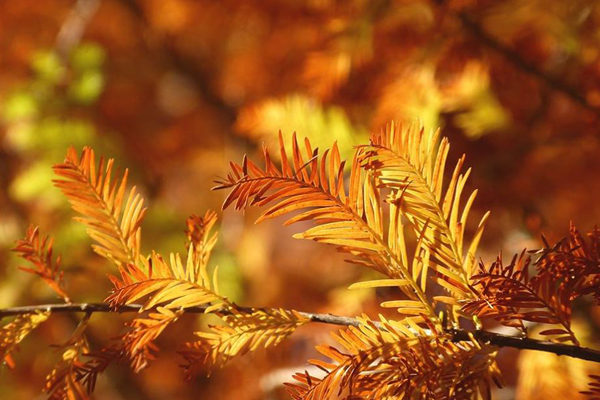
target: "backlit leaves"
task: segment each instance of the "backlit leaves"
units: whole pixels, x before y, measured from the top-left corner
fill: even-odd
[[[64,289],[64,283],[63,272],[59,269],[60,265],[60,256],[53,258],[53,239],[48,236],[41,237],[38,227],[30,226],[27,231],[24,239],[17,241],[14,250],[19,256],[28,261],[35,267],[33,268],[19,267],[23,271],[37,275],[42,278],[51,289],[66,302],[70,303],[71,301]]]
[[[217,241],[217,232],[211,233],[211,231],[217,220],[217,214],[213,211],[207,211],[203,217],[199,217],[195,215],[191,215],[186,221],[187,228],[186,230],[186,234],[190,242],[188,246],[193,246],[193,255],[200,271],[205,271],[212,251]]]
[[[210,232],[216,220],[215,212],[207,212],[204,218],[193,216],[188,219],[188,226],[187,233],[190,240],[186,261],[182,261],[180,254],[171,254],[169,260],[165,260],[162,256],[154,252],[146,259],[140,260],[140,266],[130,264],[120,268],[120,278],[112,276],[110,278],[114,286],[113,293],[105,300],[115,307],[133,303],[142,299],[147,298],[141,311],[158,306],[174,309],[203,306],[213,303],[213,305],[224,302],[224,298],[217,293],[216,269],[211,280],[207,272],[207,266],[210,253],[216,242],[216,236]]]
[[[154,342],[167,326],[176,321],[182,313],[182,310],[173,311],[162,307],[158,307],[156,312],[150,312],[146,317],[138,317],[128,324],[131,329],[122,336],[119,340],[123,352],[127,357],[134,372],[138,372],[145,368],[150,361],[154,359],[158,349]]]
[[[86,389],[81,381],[85,374],[84,364],[81,360],[81,356],[89,350],[85,338],[84,333],[89,321],[91,315],[87,314],[80,322],[77,328],[68,342],[63,346],[64,350],[61,360],[46,378],[46,383],[45,390],[49,395],[48,400],[87,400],[90,398]]]
[[[561,240],[552,247],[546,242],[545,248],[538,251],[540,257],[536,264],[537,275],[534,280],[553,280],[560,287],[556,288],[562,292],[570,293],[570,299],[592,294],[596,300],[600,299],[600,231],[596,225],[587,235],[587,241],[575,226],[571,223],[569,236]]]
[[[558,326],[551,329],[544,330],[539,334],[552,336],[554,340],[561,341],[568,340],[578,344],[577,340],[570,326],[571,314],[570,293],[561,289],[560,281],[549,275],[541,275],[530,280],[528,270],[531,260],[523,253],[519,256],[515,256],[509,265],[504,265],[500,257],[487,268],[481,267],[481,272],[473,277],[473,286],[478,290],[478,299],[470,301],[461,308],[464,312],[476,314],[480,319],[493,318],[506,325],[523,329],[523,321],[527,321]]]
[[[151,361],[155,359],[159,349],[154,342],[169,325],[177,321],[183,311],[178,309],[174,311],[163,307],[157,307],[155,312],[150,312],[136,318],[127,324],[129,328],[125,333],[116,338],[108,345],[98,351],[86,351],[83,355],[89,359],[85,363],[77,362],[77,370],[76,381],[85,387],[89,393],[93,393],[98,375],[105,371],[108,366],[115,362],[127,363],[134,372],[139,372],[148,366]]]
[[[596,227],[588,235],[591,240],[585,241],[579,231],[571,224],[569,237],[561,240],[552,247],[545,241],[546,247],[536,252],[535,260],[526,256],[524,252],[519,255],[515,255],[510,263],[505,265],[500,257],[486,269],[481,263],[479,273],[473,276],[471,284],[476,293],[476,298],[465,302],[462,307],[463,312],[476,315],[481,319],[495,319],[506,325],[524,330],[523,321],[527,321],[555,326],[543,330],[539,333],[556,341],[569,341],[579,344],[571,327],[572,301],[581,296],[592,294],[597,297],[600,280],[600,236]],[[528,275],[533,266],[537,272],[532,278]]]
[[[55,389],[57,385],[52,385],[53,393],[77,393],[76,387],[71,390],[62,390],[72,380],[76,386],[83,382],[89,392],[93,391],[97,375],[105,370],[111,362],[127,360],[135,372],[142,371],[154,357],[158,349],[154,342],[166,327],[177,320],[185,308],[205,307],[207,312],[229,302],[217,293],[216,269],[211,279],[207,272],[209,257],[217,239],[216,234],[211,232],[216,222],[216,213],[208,211],[202,218],[194,215],[188,218],[186,233],[189,239],[187,257],[182,261],[180,254],[171,254],[168,260],[154,252],[147,258],[140,256],[140,225],[144,215],[143,200],[133,187],[124,205],[127,176],[127,169],[122,178],[112,179],[113,158],[107,162],[105,172],[103,158],[96,167],[93,150],[85,147],[80,160],[71,147],[64,163],[55,166],[56,174],[65,179],[54,182],[70,200],[73,208],[85,217],[77,219],[88,226],[88,234],[99,243],[94,246],[97,252],[117,264],[120,276],[109,276],[115,288],[106,301],[116,308],[141,301],[145,304],[139,311],[154,310],[129,322],[129,330],[102,351],[86,353],[90,360],[81,364],[74,379],[70,374],[61,376],[61,389]]]
[[[340,398],[357,399],[397,399],[454,398],[458,399],[489,398],[489,379],[497,379],[498,371],[492,360],[494,355],[489,351],[469,342],[452,343],[430,323],[429,329],[420,328],[409,319],[404,322],[382,320],[379,324],[363,317],[358,327],[351,326],[333,336],[345,351],[328,346],[321,346],[317,349],[329,358],[330,362],[315,360],[310,361],[325,372],[325,377],[319,378],[300,372],[293,377],[299,382],[287,385],[293,399],[311,400]]]
[[[476,195],[475,190],[461,206],[461,198],[470,170],[461,176],[463,157],[459,160],[448,184],[444,184],[444,174],[449,145],[446,138],[440,140],[439,132],[427,132],[415,126],[404,127],[391,124],[383,132],[372,135],[370,145],[358,147],[353,160],[347,193],[345,188],[343,166],[335,145],[320,157],[306,139],[303,153],[294,134],[292,142],[292,166],[288,160],[283,140],[280,135],[281,171],[274,166],[268,151],[264,151],[265,167],[261,168],[245,157],[242,165],[232,164],[232,172],[219,183],[218,189],[232,189],[224,204],[224,209],[232,203],[238,210],[253,205],[264,206],[275,202],[260,216],[259,221],[285,214],[302,211],[286,221],[285,225],[305,220],[313,220],[316,226],[294,236],[337,245],[339,250],[355,255],[353,262],[366,265],[386,275],[395,282],[404,282],[399,287],[409,299],[382,304],[408,315],[426,315],[435,320],[435,314],[425,295],[428,279],[432,279],[449,292],[455,299],[462,300],[474,297],[468,284],[475,261],[475,255],[487,215],[483,217],[465,255],[463,251],[463,241],[468,215]],[[405,240],[403,217],[408,220],[418,238],[413,258],[409,263]],[[389,207],[389,217],[385,218],[382,200],[382,189],[390,190],[385,201]],[[452,298],[442,296],[438,298],[453,307],[457,304]],[[380,287],[392,284],[380,282]]]
[[[36,313],[19,315],[11,322],[0,328],[0,360],[2,360],[12,367],[14,364],[11,357],[11,353],[24,338],[40,324],[48,318],[50,314],[49,312],[38,312]]]
[[[233,358],[261,348],[276,346],[293,333],[296,329],[309,321],[306,317],[292,310],[276,309],[271,310],[255,309],[247,310],[232,306],[221,314],[225,325],[216,325],[211,327],[209,332],[195,332],[200,340],[187,344],[187,349],[182,353],[187,362],[186,373],[189,377],[199,370],[223,366]]]
[[[112,261],[118,266],[122,266],[128,263],[135,264],[139,261],[141,225],[146,210],[143,206],[143,200],[133,187],[126,198],[126,192],[128,169],[119,177],[113,178],[112,174],[113,170],[114,159],[110,159],[105,163],[102,157],[96,166],[94,151],[90,147],[84,147],[80,158],[74,149],[70,147],[64,162],[54,166],[55,174],[61,178],[54,181],[55,185],[62,191],[69,200],[74,210],[83,216],[76,219],[87,226],[89,236],[97,242],[93,247],[98,254]]]
[[[133,303],[140,300],[145,299],[144,306],[141,311],[158,306],[173,309],[203,306],[212,303],[218,307],[218,304],[226,300],[211,289],[211,283],[206,271],[200,268],[200,260],[194,257],[194,248],[190,247],[186,261],[182,261],[180,254],[172,254],[168,261],[155,252],[148,259],[141,262],[142,268],[130,264],[125,268],[121,269],[121,278],[111,277],[114,286],[113,293],[105,300],[116,308],[120,305]]]
[[[396,309],[402,318],[394,320],[381,316],[377,323],[366,316],[338,323],[350,325],[333,335],[338,347],[324,345],[316,347],[328,360],[309,360],[324,374],[298,373],[288,389],[295,400],[358,399],[490,399],[492,382],[502,385],[495,359],[498,348],[479,342],[469,331],[466,339],[458,339],[449,329],[460,329],[459,315],[469,318],[480,328],[479,320],[493,319],[526,333],[524,321],[551,326],[538,332],[556,341],[578,343],[571,327],[571,301],[588,293],[600,298],[600,230],[593,229],[587,242],[573,226],[569,238],[539,250],[534,261],[523,253],[506,266],[500,258],[487,268],[481,263],[475,272],[476,252],[488,214],[484,215],[467,247],[464,239],[468,215],[477,191],[472,192],[465,202],[462,196],[470,170],[461,173],[464,157],[459,159],[449,181],[445,183],[445,167],[450,144],[436,132],[391,124],[383,132],[372,135],[370,144],[358,147],[348,170],[336,145],[320,153],[306,139],[301,147],[294,134],[290,151],[279,138],[281,167],[276,166],[265,148],[263,168],[244,157],[242,165],[231,163],[231,171],[217,188],[231,190],[222,206],[243,209],[253,205],[266,207],[258,221],[287,215],[286,225],[309,220],[314,225],[294,236],[332,245],[351,256],[349,261],[376,270],[385,277],[352,284],[350,289],[397,288],[401,297],[385,299],[380,306]],[[326,317],[282,309],[239,307],[218,292],[217,269],[208,274],[209,259],[217,241],[215,212],[208,211],[201,217],[193,215],[186,220],[187,255],[171,254],[167,259],[153,251],[146,257],[140,255],[140,224],[146,209],[133,188],[125,202],[126,174],[112,181],[112,159],[96,168],[93,151],[85,148],[80,160],[71,148],[64,163],[54,167],[61,179],[56,182],[82,217],[98,253],[117,264],[119,275],[109,277],[114,287],[106,301],[114,310],[139,306],[139,315],[127,324],[128,329],[99,351],[89,351],[83,335],[88,316],[65,347],[62,360],[48,376],[46,388],[52,399],[86,399],[95,387],[97,376],[113,362],[126,362],[135,373],[146,367],[157,355],[156,339],[185,312],[210,313],[222,320],[222,324],[211,325],[182,351],[186,378],[224,366],[234,358],[259,349],[277,345],[309,321],[323,321]],[[62,277],[52,257],[52,241],[31,227],[15,250],[36,268],[27,271],[40,275],[65,301],[70,301],[62,289]],[[48,317],[46,313],[20,316],[2,329],[4,357],[38,324]],[[449,294],[429,296],[429,279]],[[406,228],[413,230],[414,240],[405,241]],[[536,276],[529,278],[529,265],[537,269]],[[437,308],[440,302],[447,306],[438,317]]]
[[[305,140],[303,152],[294,134],[292,142],[292,166],[288,160],[283,138],[280,134],[281,171],[274,165],[268,152],[264,150],[265,167],[261,168],[245,157],[242,165],[232,164],[232,170],[226,179],[220,181],[216,189],[231,189],[222,208],[234,205],[236,209],[243,209],[251,205],[264,206],[273,203],[256,222],[295,212],[283,225],[289,225],[300,221],[311,220],[316,226],[294,236],[337,246],[338,250],[354,255],[352,262],[370,267],[391,278],[409,280],[411,286],[401,288],[412,300],[421,302],[425,314],[435,317],[421,289],[413,279],[408,269],[405,240],[399,232],[401,225],[398,214],[394,214],[395,220],[386,227],[377,179],[362,169],[359,160],[362,152],[357,152],[351,167],[348,193],[345,188],[344,169],[345,161],[341,161],[337,145],[325,150],[319,158],[318,149],[313,150],[309,141]]]
[[[128,358],[134,371],[138,372],[146,366],[158,349],[153,342],[167,326],[176,321],[185,308],[204,307],[206,312],[227,306],[229,302],[217,293],[216,269],[211,280],[207,272],[207,267],[211,251],[216,242],[216,234],[210,232],[216,221],[216,213],[208,211],[203,218],[191,215],[187,222],[187,235],[189,239],[188,252],[185,263],[178,254],[172,254],[167,262],[158,254],[153,252],[149,258],[140,260],[141,267],[131,264],[120,268],[121,278],[109,277],[114,285],[113,293],[106,299],[114,308],[144,300],[140,312],[156,308],[156,312],[151,312],[146,316],[136,318],[130,324],[131,330],[124,334],[111,350]]]
[[[460,203],[470,169],[461,174],[464,157],[457,162],[448,185],[444,184],[445,167],[450,145],[446,138],[440,139],[439,131],[427,131],[415,125],[404,127],[392,123],[379,133],[371,135],[371,145],[363,146],[360,161],[365,168],[375,173],[381,186],[392,190],[387,201],[400,208],[400,213],[408,219],[421,243],[427,257],[427,266],[420,272],[426,275],[428,267],[435,272],[434,280],[458,299],[466,299],[472,296],[468,287],[468,279],[471,275],[475,262],[475,255],[488,213],[483,217],[465,255],[463,251],[464,233],[469,212],[478,191],[473,191],[464,204]]]

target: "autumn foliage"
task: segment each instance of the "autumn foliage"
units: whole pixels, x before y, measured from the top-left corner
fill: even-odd
[[[600,237],[594,229],[589,245],[573,226],[569,238],[538,251],[534,261],[536,276],[529,278],[531,259],[522,253],[505,265],[500,257],[488,267],[477,261],[477,249],[488,213],[484,215],[465,251],[464,230],[476,191],[461,205],[461,196],[470,171],[460,174],[465,157],[460,158],[448,183],[443,177],[450,143],[436,131],[427,131],[414,125],[405,127],[393,123],[371,137],[370,144],[357,147],[350,169],[349,184],[344,184],[345,164],[336,145],[320,154],[306,139],[302,150],[294,134],[289,163],[282,135],[279,148],[282,167],[276,167],[265,147],[263,168],[246,158],[241,165],[231,163],[231,173],[214,188],[230,190],[222,208],[234,204],[237,209],[271,204],[258,221],[292,213],[285,225],[312,220],[315,226],[294,236],[332,245],[352,257],[349,262],[376,270],[384,279],[356,282],[349,289],[396,288],[395,299],[382,302],[380,307],[396,309],[396,316],[371,318],[365,314],[351,321],[333,337],[339,346],[321,345],[316,349],[328,359],[309,361],[323,372],[317,375],[299,371],[287,385],[293,399],[491,398],[491,384],[502,386],[501,372],[495,361],[499,347],[476,339],[474,332],[468,332],[468,339],[459,340],[452,333],[469,322],[484,330],[486,320],[495,320],[528,336],[526,321],[548,327],[538,334],[558,343],[567,341],[580,345],[571,328],[571,302],[581,296],[598,293]],[[85,148],[80,156],[70,147],[64,163],[55,165],[56,185],[65,194],[95,243],[92,248],[116,267],[118,276],[108,275],[114,288],[104,302],[116,312],[133,305],[139,316],[125,324],[124,333],[101,349],[91,350],[84,336],[93,309],[88,312],[71,338],[64,345],[63,359],[48,376],[46,389],[52,399],[87,398],[93,393],[98,376],[113,362],[126,362],[135,373],[144,369],[160,354],[155,340],[187,311],[213,315],[222,323],[197,332],[195,341],[180,344],[187,379],[224,366],[232,359],[263,347],[275,346],[316,317],[295,310],[240,307],[219,293],[217,268],[209,275],[208,264],[218,236],[211,231],[218,216],[213,212],[187,218],[187,255],[172,253],[166,258],[154,251],[145,256],[140,253],[141,225],[146,209],[134,186],[125,197],[128,171],[113,177],[113,159],[96,161],[93,149]],[[30,228],[25,239],[18,242],[15,251],[36,268],[22,268],[41,277],[67,304],[72,303],[62,284],[59,260],[53,260],[51,238],[40,239],[38,228]],[[40,310],[24,314],[2,328],[3,355],[9,362],[12,349],[51,314]],[[406,240],[410,231],[416,240]]]
[[[589,0],[373,0],[232,1],[176,0],[25,0],[0,3],[0,236],[0,398],[101,399],[495,399],[600,398],[600,242],[598,197],[600,90],[600,6]]]

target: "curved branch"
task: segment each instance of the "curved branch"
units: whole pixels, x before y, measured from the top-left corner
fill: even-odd
[[[452,337],[453,342],[472,341],[471,336],[479,341],[493,346],[514,348],[522,350],[535,350],[600,363],[600,351],[583,347],[521,337],[510,336],[482,330],[449,329],[445,331]],[[136,304],[125,305],[114,308],[105,303],[74,303],[72,304],[47,304],[15,307],[0,309],[0,318],[17,315],[30,314],[38,312],[84,312],[88,314],[97,312],[102,313],[115,313],[140,312],[142,305]],[[320,313],[298,312],[299,314],[313,322],[344,326],[359,326],[360,322],[354,318]],[[192,307],[184,309],[185,313],[204,313],[207,307]],[[242,310],[251,311],[251,307],[238,307]]]

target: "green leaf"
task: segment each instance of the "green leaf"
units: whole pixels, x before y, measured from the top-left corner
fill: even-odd
[[[8,123],[35,117],[39,112],[39,106],[36,100],[32,94],[25,91],[17,91],[8,97],[2,106],[1,111],[3,119]]]
[[[73,52],[71,56],[71,64],[75,70],[83,70],[96,69],[101,67],[105,60],[106,56],[104,49],[100,45],[93,43],[84,43],[77,47]]]
[[[85,104],[90,104],[94,102],[102,92],[105,81],[102,73],[97,70],[89,70],[82,73],[83,74],[73,81],[69,87],[69,95],[76,101]]]
[[[63,79],[65,74],[65,69],[58,55],[54,51],[44,50],[36,53],[33,57],[31,65],[33,69],[40,79],[52,83],[56,83]]]

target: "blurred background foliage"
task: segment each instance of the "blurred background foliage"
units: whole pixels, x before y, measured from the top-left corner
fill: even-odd
[[[187,0],[0,0],[0,307],[58,301],[40,281],[17,270],[21,263],[9,251],[31,222],[56,238],[56,250],[62,254],[68,288],[75,301],[102,301],[110,288],[105,275],[114,270],[92,252],[83,228],[72,221],[68,204],[51,184],[53,164],[62,161],[67,147],[88,145],[132,171],[132,178],[151,206],[143,227],[143,247],[165,253],[184,250],[185,217],[220,207],[224,193],[210,191],[214,177],[226,173],[229,161],[260,154],[262,144],[273,147],[280,129],[288,139],[294,130],[322,149],[337,140],[344,158],[352,157],[352,148],[391,119],[407,122],[419,119],[429,130],[440,125],[452,143],[451,158],[467,153],[467,164],[473,167],[471,186],[481,189],[472,220],[492,209],[481,257],[488,262],[502,249],[506,254],[540,246],[539,237],[543,231],[552,241],[566,235],[570,219],[584,231],[600,220],[600,156],[600,3],[593,0],[376,0],[225,0],[221,1]],[[271,222],[253,227],[254,210],[245,215],[233,211],[221,214],[219,243],[212,265],[218,265],[224,293],[245,305],[280,306],[309,311],[355,314],[365,310],[375,314],[383,293],[366,290],[349,293],[343,289],[365,272],[346,264],[329,247],[292,240],[292,230]],[[100,399],[286,399],[280,384],[314,355],[313,345],[327,340],[329,327],[304,327],[293,340],[273,350],[241,359],[209,378],[183,383],[172,343],[203,322],[186,316],[176,330],[169,330],[158,343],[165,353],[140,375],[133,375],[123,366],[113,366],[100,381],[95,396]],[[589,367],[581,362],[559,362],[555,356],[507,352],[499,359],[506,374],[507,388],[497,393],[497,399],[542,399],[567,388],[584,387]],[[54,316],[23,342],[14,370],[3,367],[0,373],[0,398],[42,398],[43,379],[60,356],[47,346],[66,341],[76,325],[78,316]],[[117,335],[125,316],[93,316],[91,347]],[[600,317],[581,304],[578,329],[589,336],[588,345],[597,347]],[[539,364],[554,372],[549,379],[533,372]]]

